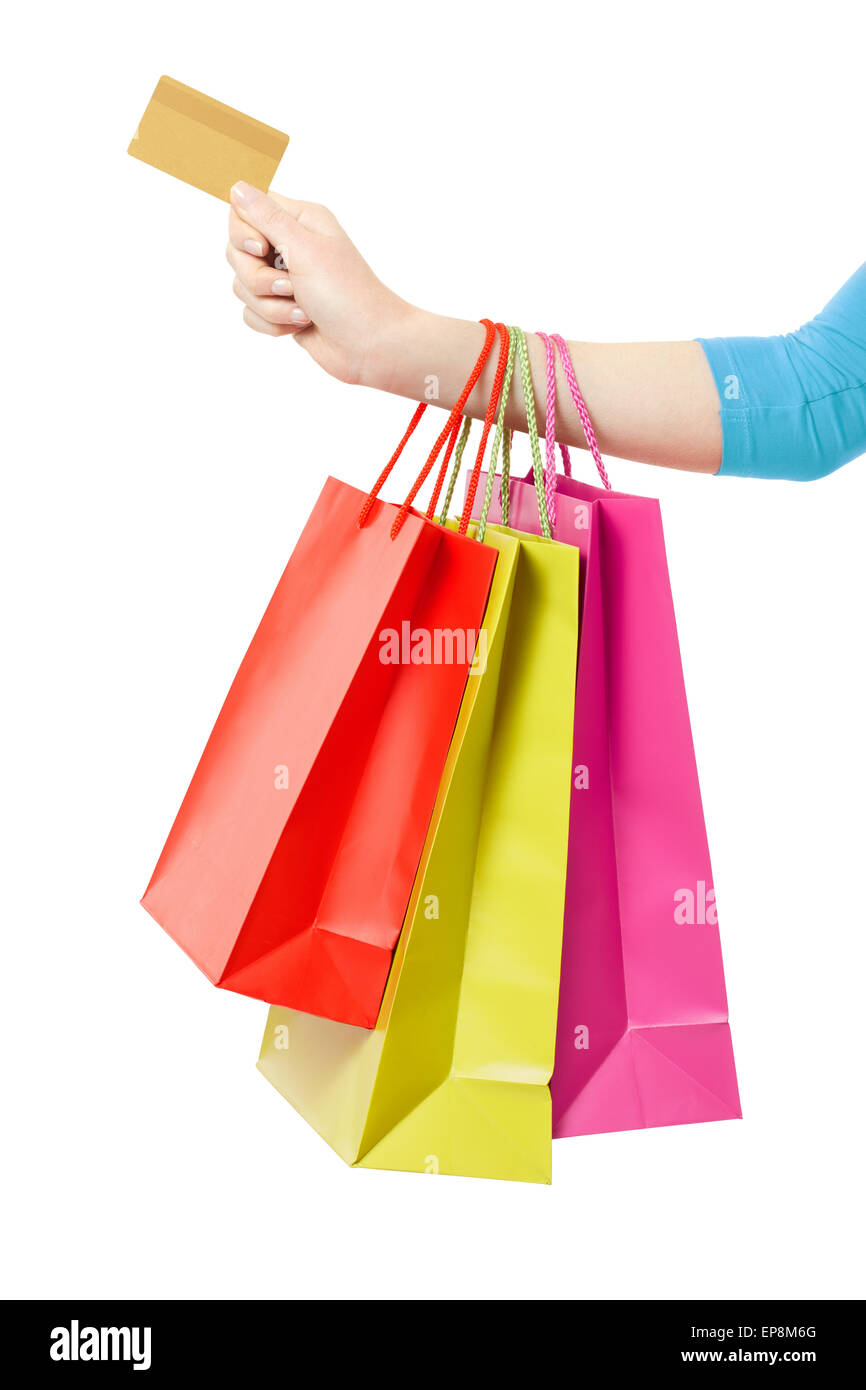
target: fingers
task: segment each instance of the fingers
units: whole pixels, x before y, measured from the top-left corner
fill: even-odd
[[[298,218],[306,205],[284,198],[279,201],[242,181],[231,188],[231,205],[238,218],[247,228],[238,229],[239,243],[232,242],[250,254],[259,255],[243,242],[260,243],[263,248],[261,255],[266,255],[270,247],[281,254],[286,265],[291,266],[294,252],[303,247],[304,241],[309,234],[300,224]]]
[[[255,331],[267,335],[277,337],[289,336],[298,330],[289,327],[272,324],[262,318],[248,306],[243,310],[243,317],[246,324]]]
[[[239,217],[235,210],[231,207],[229,219],[229,238],[231,245],[238,250],[261,259],[267,258],[270,254],[271,247],[265,236]]]
[[[333,214],[323,206],[288,198],[276,193],[265,194],[247,184],[239,183],[232,187],[229,228],[231,244],[239,251],[273,263],[277,270],[287,270],[302,251],[311,249],[317,236],[331,237],[344,234]]]
[[[327,209],[279,196],[271,196],[243,182],[232,187],[228,246],[225,254],[236,275],[232,291],[245,304],[244,321],[255,331],[272,336],[296,335],[312,325],[310,319],[296,303],[290,267],[298,268],[298,260],[310,245],[316,231],[328,230],[337,225]],[[269,263],[274,251],[274,264]]]
[[[253,294],[239,277],[235,277],[233,292],[258,319],[277,329],[296,330],[310,326],[310,319],[296,303],[293,298],[260,296]]]
[[[253,296],[260,298],[274,295],[285,298],[294,296],[293,283],[285,270],[280,270],[266,263],[256,256],[239,249],[230,242],[226,249],[226,258],[237,276]]]

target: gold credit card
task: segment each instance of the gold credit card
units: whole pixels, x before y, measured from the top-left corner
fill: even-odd
[[[158,83],[128,149],[129,154],[179,179],[228,202],[231,186],[240,179],[264,190],[269,187],[289,140],[287,135],[164,75]]]

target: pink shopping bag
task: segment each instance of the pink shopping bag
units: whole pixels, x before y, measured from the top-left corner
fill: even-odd
[[[548,358],[547,496],[552,537],[580,547],[582,590],[564,934],[555,1067],[551,1081],[554,1138],[741,1116],[729,1025],[717,912],[658,502],[611,491],[564,341],[556,337],[565,373],[605,487],[592,487],[554,473],[554,348],[544,334]],[[507,523],[515,529],[539,532],[539,516],[531,472],[526,480],[510,480]],[[501,520],[500,499],[495,496],[489,519]]]

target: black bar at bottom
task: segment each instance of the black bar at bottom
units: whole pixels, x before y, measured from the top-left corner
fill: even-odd
[[[224,1378],[276,1373],[287,1378],[352,1376],[352,1384],[374,1380],[429,1380],[433,1375],[490,1380],[505,1373],[510,1381],[528,1373],[537,1382],[682,1369],[693,1373],[710,1367],[760,1369],[820,1368],[822,1375],[860,1365],[864,1341],[862,1301],[720,1301],[524,1302],[518,1311],[509,1302],[464,1301],[460,1306],[443,1298],[444,1309],[425,1301],[385,1302],[385,1308],[352,1310],[348,1301],[107,1301],[7,1302],[3,1308],[5,1345],[20,1369],[62,1378],[69,1375],[162,1377],[213,1372]]]

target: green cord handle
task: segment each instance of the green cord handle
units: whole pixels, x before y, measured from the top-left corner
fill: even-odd
[[[552,539],[548,514],[530,368],[525,337],[521,328],[514,326],[509,329],[510,341],[496,430],[489,464],[485,496],[479,518],[477,540],[483,540],[487,525],[488,512],[492,500],[494,480],[500,446],[503,454],[501,488],[502,524],[507,526],[510,500],[510,432],[504,428],[505,413],[512,380],[515,354],[518,360],[525,402],[527,425],[533,461],[533,474],[542,533],[548,539]]]
[[[515,329],[509,328],[510,340],[496,429],[492,446],[486,484],[485,495],[479,518],[477,540],[483,541],[486,530],[489,510],[492,500],[494,483],[500,448],[504,439],[505,446],[503,450],[503,477],[501,490],[503,525],[507,525],[508,501],[507,471],[510,465],[510,431],[504,431],[505,414],[512,381],[516,344]]]
[[[542,533],[549,540],[551,535],[544,484],[544,478],[527,347],[523,330],[515,326],[509,328],[510,341],[501,393],[496,427],[488,467],[485,494],[478,521],[477,540],[482,542],[486,531],[500,449],[502,450],[501,500],[503,525],[507,526],[510,500],[510,462],[511,432],[505,428],[505,413],[513,378],[515,355],[518,360],[525,402],[527,425],[533,461],[533,474]],[[471,429],[471,419],[467,416],[456,447],[452,467],[440,514],[440,524],[445,524]]]
[[[455,451],[452,469],[443,501],[442,508],[439,520],[441,525],[445,525],[454,490],[461,467],[463,454],[468,440],[471,427],[471,419],[466,416]]]
[[[545,493],[544,474],[540,450],[534,401],[534,396],[526,342],[522,329],[516,327],[513,331],[517,340],[517,353],[520,367],[528,430],[533,462],[533,470],[542,534],[548,539],[552,538]]]
[[[501,489],[501,501],[502,523],[505,527],[509,524],[510,502],[510,472],[512,439],[513,431],[508,429],[504,434],[502,450],[503,456]]]

